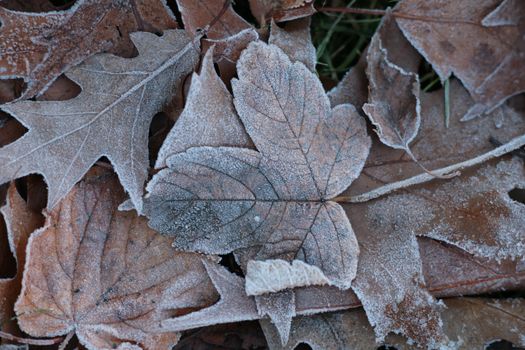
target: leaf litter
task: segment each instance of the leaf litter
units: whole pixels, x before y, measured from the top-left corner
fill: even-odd
[[[327,94],[316,75],[316,55],[310,32],[313,1],[249,1],[254,18],[262,25],[259,30],[236,13],[230,1],[177,1],[183,23],[178,23],[162,0],[105,1],[95,7],[90,0],[79,1],[70,7],[27,3],[20,10],[49,11],[28,13],[2,9],[1,37],[12,47],[13,28],[5,15],[26,23],[20,42],[27,50],[9,52],[3,59],[17,59],[18,70],[4,75],[5,78],[21,77],[28,84],[19,92],[11,80],[2,81],[2,100],[20,100],[39,94],[36,101],[18,101],[0,107],[15,117],[3,116],[0,123],[0,178],[4,182],[35,172],[43,174],[49,187],[45,226],[33,208],[41,208],[42,187],[33,179],[17,181],[19,194],[12,183],[3,209],[11,251],[17,251],[18,274],[2,280],[2,318],[15,312],[21,330],[38,339],[22,338],[1,332],[6,339],[27,344],[61,343],[62,350],[75,334],[81,345],[90,349],[170,348],[183,336],[180,347],[205,338],[206,330],[189,331],[224,323],[259,320],[270,348],[292,348],[305,342],[315,349],[373,348],[381,344],[409,348],[463,349],[484,346],[501,338],[523,346],[522,299],[449,298],[505,290],[507,294],[522,292],[525,285],[522,190],[525,188],[524,162],[513,152],[525,144],[522,74],[523,12],[519,0],[450,2],[402,0],[391,11],[345,8],[384,17],[359,61],[336,87]],[[179,107],[182,111],[171,131],[155,125],[154,170],[148,169],[148,128],[156,113]],[[430,62],[442,81],[447,79],[447,99],[441,89],[430,93],[420,92],[418,73],[422,59]],[[77,143],[67,138],[84,129],[92,110],[102,122],[88,125],[87,135]],[[234,349],[254,341],[217,340]],[[231,254],[232,260],[220,266],[214,254]],[[15,118],[30,130],[22,137]],[[463,173],[452,179],[437,179],[459,170]],[[177,119],[160,113],[154,120]],[[143,208],[143,185],[149,180]],[[106,51],[133,59],[96,53]],[[168,30],[183,25],[186,32]],[[43,25],[48,36],[39,36]],[[38,70],[19,70],[24,65]]]

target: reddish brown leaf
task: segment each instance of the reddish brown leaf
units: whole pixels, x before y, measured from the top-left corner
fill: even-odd
[[[236,73],[236,63],[240,56],[242,51],[248,46],[248,44],[259,39],[259,34],[253,27],[248,29],[245,29],[234,35],[220,39],[203,39],[203,51],[207,51],[208,47],[214,46],[214,50],[213,59],[218,65],[221,78],[225,84],[229,86],[231,79],[235,77]]]
[[[313,45],[310,33],[310,24],[311,20],[309,18],[286,23],[285,28],[280,28],[274,21],[271,26],[271,31],[268,43],[275,45],[288,55],[292,62],[301,62],[310,70],[314,72],[317,60],[315,47]]]
[[[427,288],[435,297],[447,297],[488,293],[506,290],[510,291],[523,289],[525,285],[525,263],[522,259],[497,261],[474,256],[452,245],[426,238],[418,238],[423,271]]]
[[[171,315],[162,310],[197,308],[211,304],[217,297],[202,265],[200,255],[174,252],[166,238],[147,228],[145,221],[133,212],[118,212],[117,207],[125,197],[116,177],[98,169],[76,186],[72,191],[48,216],[44,227],[34,233],[30,240],[28,250],[29,254],[23,279],[23,289],[15,307],[21,329],[33,336],[40,337],[65,334],[74,331],[81,342],[89,348],[105,349],[120,346],[129,348],[133,344],[139,344],[147,349],[166,349],[177,341],[177,334],[161,332],[160,322]]]
[[[383,43],[397,36],[399,42],[402,36],[391,16],[387,15],[383,20],[379,29],[373,37],[367,52],[367,74],[369,82],[369,90],[368,103],[364,104],[363,109],[374,125],[381,142],[393,148],[404,150],[411,155],[409,145],[416,136],[421,122],[419,95],[419,80],[417,74],[396,64],[390,56],[400,59],[397,54],[392,55]],[[403,57],[404,66],[416,66],[420,59],[408,50]],[[401,52],[402,46],[397,46],[393,52]],[[387,40],[382,38],[388,34]]]
[[[505,99],[525,89],[525,73],[522,55],[525,49],[523,34],[525,3],[521,1],[506,0],[496,9],[501,0],[477,0],[463,1],[459,7],[456,1],[441,0],[427,1],[405,0],[396,5],[396,11],[406,14],[410,14],[411,18],[400,16],[395,18],[407,38],[432,65],[442,81],[446,80],[452,73],[460,79],[476,102],[464,115],[465,120],[490,111],[501,104]],[[513,15],[510,20],[504,16],[509,12]]]
[[[133,52],[133,46],[129,40],[129,33],[139,30],[156,32],[176,27],[176,23],[162,0],[126,0],[122,1],[108,0],[99,1],[89,0],[78,0],[73,7],[64,11],[38,14],[12,11],[0,7],[0,19],[2,23],[0,31],[0,51],[4,53],[0,59],[2,70],[0,77],[4,79],[23,78],[28,86],[19,98],[28,98],[40,93],[61,74],[95,53],[107,51],[129,55]]]
[[[207,29],[207,38],[214,39],[222,39],[236,34],[245,29],[253,28],[252,26],[236,13],[233,9],[229,0],[177,0],[178,7],[182,15],[185,30],[192,36],[196,35],[199,30]]]
[[[314,4],[313,0],[249,0],[251,11],[255,18],[262,24],[266,23],[270,18],[277,22],[288,21],[310,16],[315,13]]]
[[[367,49],[362,54],[357,63],[348,71],[337,85],[328,92],[328,96],[330,100],[332,107],[345,103],[354,105],[358,111],[361,111],[362,106],[367,102],[368,94],[368,81],[365,70],[366,70],[366,65]]]

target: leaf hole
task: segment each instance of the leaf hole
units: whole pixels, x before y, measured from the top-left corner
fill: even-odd
[[[0,79],[0,104],[12,101],[20,97],[25,90],[27,86],[26,82],[21,78],[15,78],[11,79]]]
[[[63,101],[72,99],[79,95],[81,91],[81,87],[69,78],[62,74],[45,90],[43,94],[37,97],[36,100],[41,101]]]
[[[234,253],[230,253],[225,255],[220,255],[221,259],[220,264],[221,265],[227,268],[230,272],[235,274],[241,277],[245,277],[241,268],[238,264],[233,254]]]
[[[149,156],[150,166],[154,168],[155,161],[158,155],[158,153],[166,137],[174,124],[172,120],[171,120],[165,112],[161,112],[156,114],[155,114],[150,125],[149,134]]]
[[[11,251],[9,245],[6,223],[2,215],[0,215],[0,278],[14,278],[16,274],[17,270],[17,265],[16,260]]]
[[[14,118],[10,116],[6,113],[0,111],[0,147],[3,147],[15,141],[25,134],[29,130]]]
[[[423,60],[419,67],[418,73],[420,84],[421,91],[426,92],[430,92],[441,89],[442,85],[439,77],[432,67],[429,63]]]
[[[15,181],[16,188],[21,197],[26,201],[28,206],[32,211],[36,213],[40,213],[47,205],[47,199],[48,195],[47,186],[44,179],[42,175],[38,174],[30,174],[30,175],[20,178]]]
[[[306,343],[300,343],[293,349],[296,350],[312,350],[313,348],[309,345]]]
[[[19,1],[2,1],[2,7],[10,10],[17,11],[35,13],[41,13],[45,12],[65,10],[71,7],[75,2],[74,0],[54,0],[32,1]]]
[[[509,197],[513,200],[519,203],[524,204],[525,204],[525,188],[519,188],[517,187],[508,192]]]
[[[375,350],[397,350],[397,348],[393,346],[387,345],[383,345],[379,347]]]
[[[484,348],[487,350],[525,350],[525,348],[519,347],[514,346],[511,342],[504,340],[498,340],[491,343]]]
[[[54,6],[58,7],[63,10],[63,9],[71,7],[76,1],[74,0],[50,0],[48,1],[54,5]]]
[[[250,8],[249,3],[249,1],[232,1],[230,2],[235,12],[248,22],[252,24],[257,24],[257,20],[253,15]]]
[[[183,22],[181,13],[177,5],[176,0],[167,0],[167,5],[168,7],[172,12],[176,19],[178,26],[180,29],[184,29],[184,24]]]

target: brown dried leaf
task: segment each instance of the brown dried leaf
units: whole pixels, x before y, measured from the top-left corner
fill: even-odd
[[[8,278],[0,279],[0,324],[2,325],[14,315],[13,307],[21,288],[22,274],[25,262],[26,245],[30,234],[43,225],[43,219],[41,215],[30,210],[25,202],[18,193],[13,182],[8,189],[6,205],[0,208],[0,212],[5,220],[7,232],[1,232],[2,228],[0,226],[0,234],[6,234],[10,250],[15,258],[17,267],[16,274],[13,278]]]
[[[202,63],[201,74],[193,74],[190,88],[185,108],[166,138],[159,152],[155,167],[161,168],[166,166],[166,159],[174,154],[183,152],[192,147],[203,146],[229,146],[248,147],[251,143],[233,106],[233,98],[228,90],[216,73],[213,64],[213,48],[206,53]]]
[[[90,0],[78,0],[70,9],[58,12],[38,13],[19,12],[0,8],[0,20],[2,24],[0,31],[0,50],[3,54],[0,59],[0,65],[3,69],[0,75],[1,79],[23,78],[27,86],[20,99],[28,98],[40,93],[61,74],[95,53],[107,51],[129,55],[133,52],[133,46],[129,40],[129,33],[139,30],[156,32],[171,28],[176,28],[176,21],[167,8],[163,0],[104,0],[100,1]]]
[[[465,121],[483,113],[489,112],[502,103],[506,98],[525,90],[525,75],[523,55],[525,51],[523,34],[525,22],[525,3],[521,1],[506,0],[498,7],[500,0],[475,0],[463,1],[459,7],[456,1],[440,0],[427,1],[405,0],[396,5],[396,12],[410,14],[410,18],[396,17],[397,22],[407,38],[432,65],[442,81],[446,80],[452,73],[460,79],[476,102],[464,115]],[[511,19],[504,16],[509,13],[513,13]]]
[[[522,232],[525,225],[525,205],[510,198],[508,192],[515,188],[525,188],[525,169],[522,161],[515,157],[512,161],[502,161],[496,164],[484,166],[476,171],[472,171],[459,178],[454,179],[442,184],[430,183],[421,188],[408,190],[405,194],[390,195],[369,205],[368,211],[383,213],[378,221],[381,225],[395,222],[398,230],[443,241],[457,246],[477,256],[498,260],[522,258],[525,254],[525,237]],[[395,208],[403,208],[404,215]]]
[[[351,286],[361,301],[378,340],[382,342],[389,332],[405,335],[409,340],[430,348],[437,348],[447,341],[441,329],[440,304],[424,289],[425,285],[417,241],[410,231],[410,221],[413,215],[423,214],[406,211],[401,203],[387,210],[382,207],[378,207],[379,203],[373,203],[347,206],[347,214],[354,226],[360,249],[360,255],[356,279]]]
[[[424,237],[418,237],[419,247],[424,277],[428,289],[435,297],[448,297],[464,295],[472,295],[497,292],[503,290],[510,291],[523,289],[525,285],[525,263],[523,259],[497,261],[474,256],[455,246]]]
[[[21,101],[1,107],[19,120],[30,130],[22,138],[0,149],[0,183],[35,172],[43,175],[49,188],[48,208],[53,208],[60,200],[100,157],[107,156],[114,166],[124,187],[128,192],[136,208],[141,211],[143,186],[147,177],[148,157],[148,128],[152,118],[171,97],[180,80],[192,70],[198,56],[195,45],[182,31],[168,31],[161,37],[143,32],[133,33],[131,36],[139,51],[139,56],[129,59],[103,54],[95,56],[69,71],[67,76],[81,85],[82,91],[77,97],[66,101]]]
[[[276,328],[280,336],[281,343],[285,345],[288,341],[293,317],[296,317],[296,309],[295,292],[292,290],[285,290],[280,292],[255,297],[256,304],[259,316],[262,319],[269,317],[271,322]]]
[[[145,221],[133,212],[119,212],[116,207],[125,197],[116,177],[103,171],[89,174],[87,179],[79,183],[63,201],[48,215],[45,226],[31,237],[28,247],[28,260],[23,279],[23,289],[15,307],[20,327],[31,336],[44,337],[66,334],[73,330],[83,345],[95,349],[129,348],[134,344],[149,349],[167,349],[178,340],[177,334],[161,332],[160,322],[171,314],[161,310],[197,308],[208,305],[216,299],[216,294],[201,263],[202,257],[193,254],[176,252],[170,247],[169,240],[148,228]]]
[[[289,21],[313,15],[315,13],[314,2],[313,0],[249,0],[251,12],[258,21],[262,24],[266,23],[267,20],[272,19],[277,22]]]
[[[285,27],[281,28],[274,22],[272,22],[270,35],[268,42],[280,48],[290,58],[292,62],[302,62],[310,71],[315,72],[315,68],[317,60],[316,55],[316,50],[313,45],[310,33],[310,19],[306,18],[286,23]]]
[[[177,0],[177,4],[182,16],[185,29],[189,35],[193,36],[197,34],[200,29],[207,29],[207,37],[211,39],[222,39],[236,34],[245,29],[253,28],[252,26],[236,13],[231,6],[231,2],[227,0]]]
[[[387,15],[383,20],[380,28],[373,37],[367,52],[367,74],[369,82],[369,92],[368,103],[364,104],[363,110],[376,127],[376,131],[380,139],[384,144],[393,148],[404,150],[410,154],[409,143],[416,137],[421,121],[419,98],[419,80],[417,74],[402,67],[391,61],[390,54],[383,44],[385,34],[389,33],[388,39],[396,34],[399,30],[393,28],[397,27],[391,16]],[[407,54],[405,61],[419,61],[418,57]],[[397,33],[397,37],[401,37],[401,33]]]
[[[355,105],[358,111],[361,111],[361,107],[366,103],[368,96],[368,80],[365,72],[367,64],[366,60],[368,47],[362,54],[357,63],[348,71],[337,85],[328,92],[328,96],[332,107],[345,103]]]
[[[493,299],[471,298],[457,298],[445,300],[446,308],[443,312],[444,328],[448,337],[452,340],[448,348],[459,350],[483,349],[493,341],[504,339],[511,342],[516,346],[524,346],[525,342],[523,335],[525,331],[525,322],[522,317],[525,311],[525,301],[521,299]],[[378,346],[374,339],[373,331],[369,325],[363,310],[352,310],[350,311],[295,318],[293,322],[289,342],[285,347],[281,346],[278,334],[268,321],[261,322],[270,349],[276,349],[293,350],[299,343],[306,343],[314,350],[365,349],[374,349]],[[386,340],[385,345],[405,350],[421,349],[407,342],[399,336],[390,335]]]
[[[62,6],[55,6],[51,1],[45,0],[0,0],[0,6],[11,10],[23,12],[41,12],[56,11],[60,10]]]
[[[494,145],[490,141],[491,137],[504,143],[519,135],[525,134],[525,114],[504,105],[485,117],[468,122],[460,122],[462,115],[474,104],[468,93],[457,80],[452,79],[450,83],[450,102],[451,110],[449,127],[445,128],[444,115],[444,99],[442,90],[421,94],[421,113],[424,117],[421,121],[420,132],[411,145],[411,149],[415,156],[422,165],[430,169],[441,168],[473,158],[493,149]],[[370,155],[361,175],[352,185],[347,192],[353,195],[369,191],[388,183],[399,181],[421,173],[420,167],[416,164],[401,150],[392,150],[377,142],[373,142]]]
[[[153,228],[164,234],[174,235],[174,245],[180,249],[218,254],[234,252],[241,266],[245,269],[249,260],[282,259],[288,261],[297,259],[320,268],[331,283],[343,288],[348,288],[355,272],[358,250],[350,224],[339,205],[328,200],[346,188],[359,173],[368,151],[369,142],[364,121],[350,105],[341,105],[330,111],[328,99],[318,79],[301,63],[292,63],[278,47],[261,43],[252,43],[242,55],[238,65],[239,80],[234,81],[235,106],[248,132],[259,152],[241,148],[209,147],[192,148],[167,159],[168,168],[158,173],[148,185],[148,195],[145,200],[145,211]]]
[[[418,343],[433,347],[445,340],[440,332],[438,311],[435,302],[425,290],[418,249],[414,235],[432,237],[455,245],[475,255],[494,259],[519,258],[525,255],[525,239],[523,235],[525,224],[525,206],[510,199],[507,193],[512,187],[525,187],[525,172],[522,161],[515,159],[510,161],[502,161],[496,165],[486,165],[470,176],[465,175],[441,184],[427,184],[423,187],[409,190],[407,194],[395,194],[366,204],[352,205],[346,208],[357,235],[361,250],[357,276],[352,287],[362,302],[379,339],[383,339],[389,331],[403,334]]]

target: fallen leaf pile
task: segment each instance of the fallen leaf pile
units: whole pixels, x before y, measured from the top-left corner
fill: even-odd
[[[0,349],[54,348],[59,349],[294,349],[299,346],[321,349],[484,349],[503,340],[525,347],[525,99],[525,2],[518,0],[402,0],[386,10],[323,7],[308,0],[252,0],[248,1],[180,0],[168,4],[162,0],[82,0],[58,5],[49,1],[0,1],[0,250]],[[381,21],[359,60],[329,92],[316,72],[316,50],[309,35],[315,10],[380,14]],[[428,92],[421,89],[420,72],[423,64],[432,67],[444,87]]]

